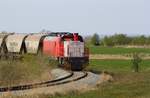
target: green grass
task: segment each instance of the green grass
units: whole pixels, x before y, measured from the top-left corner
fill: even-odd
[[[90,52],[92,54],[129,54],[134,52],[143,53],[150,53],[150,49],[146,48],[128,48],[114,47],[110,47],[96,46],[89,46]]]
[[[56,62],[53,60],[49,61],[47,57],[41,56],[25,55],[23,56],[25,57],[21,60],[12,60],[10,59],[6,60],[2,60],[1,58],[0,63],[0,86],[8,86],[21,84],[30,83],[37,81],[39,81],[43,79],[46,80],[50,79],[49,78],[48,76],[43,76],[45,75],[49,75],[48,73],[50,72],[51,68],[54,68],[52,67],[56,66]]]
[[[131,71],[132,65],[132,64],[131,60],[90,60],[90,64],[89,68],[91,69],[100,70],[104,70],[112,72],[131,72],[132,70]],[[140,64],[139,68],[141,69],[139,70],[143,72],[144,71],[150,71],[150,60],[143,60]]]

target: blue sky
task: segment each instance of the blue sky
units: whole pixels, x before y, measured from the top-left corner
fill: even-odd
[[[132,35],[141,34],[145,34],[150,35],[150,0],[0,0],[0,31],[4,31],[3,30],[11,32],[23,33],[38,32],[44,29],[52,31],[62,31],[77,32],[81,32],[82,35],[88,35],[96,32],[102,35],[108,35],[118,32]]]

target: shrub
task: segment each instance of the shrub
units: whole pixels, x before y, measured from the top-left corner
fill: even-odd
[[[100,41],[99,36],[96,32],[91,39],[91,42],[92,44],[97,46],[100,45]]]
[[[134,72],[139,72],[139,62],[140,64],[142,60],[137,53],[133,53],[133,57],[132,62],[133,65],[132,66]]]

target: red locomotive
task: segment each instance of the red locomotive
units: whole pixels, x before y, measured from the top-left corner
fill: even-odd
[[[56,57],[61,65],[63,65],[66,61],[69,64],[72,70],[79,70],[83,69],[88,62],[88,54],[87,49],[86,49],[84,44],[83,39],[80,35],[77,34],[79,33],[70,34],[72,33],[62,34],[58,34],[60,33],[56,34],[56,36],[52,36],[50,35],[45,37],[43,43],[43,53],[50,56]]]
[[[0,36],[0,54],[8,54],[6,55],[13,54],[21,54],[25,53],[32,54],[37,54],[41,53],[50,57],[55,58],[56,58],[61,66],[66,67],[66,66],[72,70],[81,70],[85,68],[89,61],[89,57],[88,50],[85,46],[82,36],[78,35],[78,33],[57,32],[52,32],[52,33],[45,34],[41,33],[33,34],[5,34],[1,33]]]

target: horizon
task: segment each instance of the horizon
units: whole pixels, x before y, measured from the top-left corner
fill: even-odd
[[[97,34],[98,34],[100,38],[102,38],[106,36],[111,36],[117,34],[125,34],[127,36],[132,37],[141,36],[150,37],[150,34],[141,34],[143,33],[139,34],[141,33],[137,34],[133,34],[123,33],[116,33],[106,34],[100,33],[96,33]],[[82,36],[84,37],[93,36],[95,33],[90,33],[92,34],[87,35],[89,34],[84,35],[83,33],[79,32],[68,32],[71,33],[77,33]],[[19,34],[24,34],[37,33],[47,33],[45,32],[51,33],[49,30],[44,32],[40,31],[38,32],[34,32],[22,33],[24,32],[20,33]],[[19,32],[10,32],[4,31],[0,31],[0,33],[4,32],[5,33],[14,33],[18,34],[18,33]],[[52,30],[52,32],[53,32],[53,31]]]

